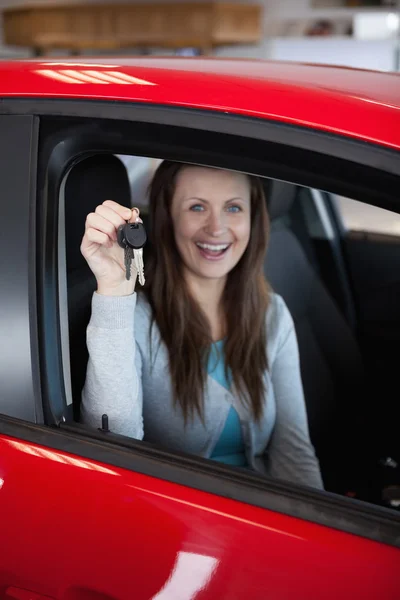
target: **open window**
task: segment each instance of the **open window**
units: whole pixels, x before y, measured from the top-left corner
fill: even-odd
[[[388,457],[389,447],[371,443],[375,398],[368,399],[369,374],[362,371],[358,332],[359,312],[350,269],[337,222],[331,210],[331,194],[344,194],[373,204],[395,208],[398,178],[395,174],[398,158],[389,152],[385,170],[375,156],[376,149],[321,135],[320,145],[291,128],[282,127],[277,136],[276,126],[254,127],[252,120],[197,115],[189,127],[178,111],[170,111],[171,122],[144,114],[143,118],[119,117],[100,109],[91,119],[42,117],[41,174],[39,208],[43,221],[43,254],[39,257],[41,281],[47,281],[47,291],[40,290],[41,348],[53,346],[54,353],[42,353],[43,398],[46,422],[74,435],[95,440],[101,456],[118,465],[119,458],[113,454],[112,448],[128,448],[122,466],[224,495],[221,477],[239,487],[237,499],[291,512],[289,499],[294,493],[299,500],[294,514],[319,522],[329,522],[330,516],[321,516],[321,501],[329,514],[330,503],[340,501],[354,513],[353,501],[338,495],[354,494],[375,504],[371,512],[389,505],[382,497],[382,477],[386,477],[387,462],[381,472],[377,464]],[[284,298],[295,321],[301,356],[302,372],[312,439],[322,464],[327,487],[335,496],[303,489],[162,448],[82,426],[78,423],[80,394],[84,382],[86,358],[85,334],[90,315],[90,300],[96,284],[79,250],[86,215],[108,197],[128,206],[139,205],[146,223],[146,199],[143,195],[154,168],[164,158],[252,173],[264,178],[266,187],[272,190],[267,199],[271,220],[271,242],[265,265],[265,274],[276,292]],[[350,477],[355,464],[359,465],[360,482],[352,482]],[[288,504],[272,501],[278,491],[288,497]],[[147,461],[156,459],[163,463],[163,469],[152,469]],[[260,499],[268,488],[270,495]]]

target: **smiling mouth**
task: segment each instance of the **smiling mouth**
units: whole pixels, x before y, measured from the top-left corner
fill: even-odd
[[[201,255],[205,258],[214,260],[220,258],[224,255],[231,245],[231,243],[219,244],[211,244],[196,242],[196,246],[199,248]]]

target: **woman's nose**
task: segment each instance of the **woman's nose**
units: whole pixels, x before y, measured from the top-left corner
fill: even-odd
[[[207,220],[206,230],[208,234],[214,236],[218,236],[226,232],[225,214],[215,211],[211,211],[209,215],[208,222]]]

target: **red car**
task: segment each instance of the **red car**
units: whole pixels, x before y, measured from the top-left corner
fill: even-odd
[[[325,599],[352,598],[392,600],[400,598],[400,420],[398,414],[398,364],[400,337],[400,236],[395,232],[353,231],[343,225],[338,196],[396,212],[400,209],[400,75],[311,65],[207,59],[110,59],[0,62],[0,178],[1,184],[0,291],[0,597],[24,600],[55,598],[62,600],[206,600]],[[79,423],[79,405],[87,358],[85,335],[94,283],[79,249],[86,215],[105,199],[143,205],[141,214],[146,224],[146,201],[133,195],[155,161],[167,158],[259,174],[270,187],[271,242],[265,265],[266,276],[286,302],[295,320],[311,435],[321,466],[326,491],[289,484],[254,473],[113,434],[111,422],[92,429]]]

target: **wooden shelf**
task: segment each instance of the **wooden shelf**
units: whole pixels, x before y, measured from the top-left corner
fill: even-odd
[[[187,4],[177,3],[115,4],[100,4],[27,6],[4,10],[3,15],[5,43],[13,46],[34,48],[36,54],[42,55],[56,49],[67,49],[76,53],[86,50],[113,50],[132,48],[162,47],[176,49],[184,47],[195,47],[206,53],[211,52],[214,47],[222,45],[258,43],[262,37],[262,10],[259,5],[255,5],[220,2],[208,2]]]

